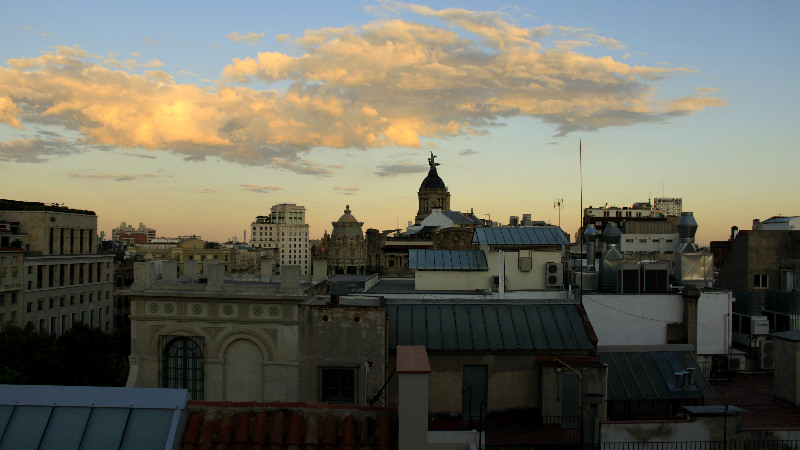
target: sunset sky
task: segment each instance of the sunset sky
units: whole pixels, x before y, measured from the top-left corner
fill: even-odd
[[[800,1],[766,2],[593,2],[529,1],[513,3],[467,1],[404,3],[391,1],[283,2],[256,1],[216,2],[3,2],[0,26],[0,198],[56,203],[97,212],[99,229],[108,233],[122,221],[154,227],[159,236],[197,234],[208,240],[241,239],[252,220],[278,202],[305,205],[313,239],[321,236],[348,206],[365,228],[404,228],[417,211],[416,191],[426,174],[429,152],[436,153],[440,175],[451,192],[451,207],[506,224],[510,216],[531,213],[534,219],[559,224],[554,199],[562,197],[561,228],[574,235],[580,221],[581,183],[578,146],[583,141],[583,206],[628,205],[654,197],[683,197],[684,210],[695,212],[700,243],[727,238],[731,225],[750,230],[753,218],[800,214],[800,31]]]

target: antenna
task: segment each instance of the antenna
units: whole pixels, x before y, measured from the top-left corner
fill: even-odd
[[[581,253],[584,253],[583,243],[584,241],[583,236],[585,228],[584,218],[583,199],[582,169],[582,141],[583,140],[579,139],[579,161],[580,183],[580,222],[581,226],[580,229],[581,249]],[[585,269],[581,268],[581,287],[577,290],[580,300],[581,305],[582,303],[582,293],[584,286],[583,274]]]
[[[555,198],[554,201],[554,208],[558,210],[558,223],[559,229],[561,226],[560,220],[561,214],[561,210],[564,209],[564,199],[562,198]]]

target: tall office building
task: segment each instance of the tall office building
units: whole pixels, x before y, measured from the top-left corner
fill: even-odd
[[[270,215],[264,216],[257,216],[255,220],[251,225],[251,236],[250,243],[254,248],[272,249],[276,258],[276,265],[299,265],[301,274],[310,274],[310,256],[308,240],[309,226],[305,221],[306,208],[292,203],[282,203],[271,207]]]

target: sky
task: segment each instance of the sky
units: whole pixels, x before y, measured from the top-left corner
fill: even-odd
[[[656,197],[680,197],[698,221],[698,243],[727,239],[732,226],[750,230],[753,219],[799,215],[800,165],[799,1],[683,2],[528,1],[513,3],[466,1],[411,3],[388,1],[301,1],[171,2],[4,2],[0,23],[0,198],[61,204],[98,213],[98,229],[107,234],[122,222],[143,223],[166,237],[193,234],[214,241],[241,240],[252,221],[280,202],[306,206],[311,239],[320,238],[348,205],[365,230],[404,228],[417,212],[417,191],[428,170],[427,159],[433,152],[451,196],[451,207],[502,223],[523,214],[558,225],[573,236],[579,225],[581,206],[627,206]]]

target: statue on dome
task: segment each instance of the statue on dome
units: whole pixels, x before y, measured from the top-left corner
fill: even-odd
[[[431,168],[434,169],[436,165],[437,166],[441,164],[435,162],[436,155],[433,154],[431,150],[431,155],[428,159],[428,162]]]

